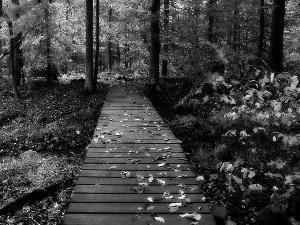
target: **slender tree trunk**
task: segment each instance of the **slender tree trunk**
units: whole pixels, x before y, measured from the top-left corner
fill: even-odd
[[[264,5],[264,0],[260,0],[260,19],[259,36],[258,45],[257,62],[257,67],[259,68],[261,66],[262,62],[263,53],[264,45],[265,27],[265,20],[264,9],[265,3]]]
[[[22,52],[21,47],[20,47],[22,43],[21,38],[22,40],[22,32],[20,32],[13,38],[15,39],[14,42],[15,43],[14,50],[15,64],[16,70],[17,82],[19,87],[21,83],[21,79],[25,77],[22,76],[24,76],[22,72],[23,64],[23,56]]]
[[[168,41],[169,43],[169,14],[170,10],[169,8],[170,4],[169,0],[164,0],[164,26],[165,34],[167,37],[165,42],[163,46],[164,56],[163,60],[162,61],[161,75],[162,77],[166,77],[168,73],[168,62],[166,58],[168,54],[169,48]]]
[[[17,79],[17,85],[19,86],[21,83],[21,79],[23,75],[22,72],[23,63],[22,56],[22,51],[20,47],[22,43],[21,38],[22,40],[22,32],[18,32],[20,33],[14,34],[14,50],[13,48],[14,53],[15,71]],[[19,6],[20,5],[20,1],[18,0],[12,0],[11,3]],[[20,18],[20,14],[18,9],[15,13],[16,20]]]
[[[3,9],[3,0],[0,0],[0,18],[3,18],[4,14]],[[2,50],[3,46],[3,41],[4,40],[0,39],[0,53],[1,57],[3,53],[3,48]],[[2,65],[0,65],[0,78],[2,74]],[[2,28],[0,25],[0,29]]]
[[[85,91],[91,93],[95,91],[94,87],[96,86],[92,83],[94,83],[93,74],[93,1],[86,0],[86,5],[86,68]]]
[[[118,42],[117,44],[117,54],[116,61],[118,65],[119,67],[121,62],[121,57],[120,46]]]
[[[233,48],[236,53],[238,53],[239,49],[239,34],[240,36],[239,31],[240,33],[239,28],[239,8],[238,10],[239,4],[239,0],[235,0],[234,5],[234,18],[233,35]]]
[[[159,66],[160,46],[160,41],[159,37],[160,33],[160,26],[159,21],[160,21],[159,17],[160,5],[160,0],[152,0],[151,13],[151,21],[150,25],[151,31],[151,38],[150,59],[150,69],[149,73],[150,77],[150,88],[149,92],[155,93],[159,88]]]
[[[128,69],[128,59],[129,45],[127,44],[125,44],[124,49],[124,63],[125,69]]]
[[[49,84],[54,83],[52,82],[58,78],[54,77],[54,73],[52,73],[51,68],[51,63],[52,59],[51,54],[51,44],[50,27],[50,12],[49,7],[51,6],[47,5],[45,9],[45,14],[46,32],[46,49],[47,67],[47,71],[46,82]],[[50,5],[52,2],[52,0],[49,0]]]
[[[10,39],[9,43],[10,43],[9,47],[10,65],[10,70],[12,81],[12,86],[14,94],[16,99],[20,99],[21,97],[20,90],[19,92],[18,85],[18,79],[16,69],[16,63],[15,58],[16,60],[15,53],[15,40],[14,36],[13,29],[12,21],[8,21],[8,26],[10,35]]]
[[[109,71],[111,71],[113,66],[112,52],[112,48],[111,37],[109,37],[108,40],[107,46],[108,62],[108,67]],[[110,6],[108,10],[108,17],[109,27],[111,27],[110,23],[112,22],[112,7]]]
[[[69,19],[70,9],[70,0],[66,0],[67,5],[66,14],[66,21],[70,20]],[[64,74],[67,74],[68,72],[68,60],[65,60],[63,64],[64,68]],[[65,30],[65,35],[68,36],[68,32],[69,31]],[[68,47],[67,45],[66,47]]]
[[[284,68],[283,63],[284,54],[283,53],[283,44],[284,30],[285,8],[285,0],[274,0],[273,3],[272,27],[271,31],[270,42],[270,67],[273,72],[282,72]]]
[[[214,8],[215,0],[209,0],[208,3],[208,24],[207,33],[207,37],[210,42],[211,42],[215,41],[213,39],[213,35],[214,19]]]
[[[94,74],[94,85],[98,84],[97,83],[97,79],[99,68],[99,59],[100,41],[100,23],[99,19],[100,13],[100,4],[99,0],[96,0],[96,33],[96,50],[95,57]]]

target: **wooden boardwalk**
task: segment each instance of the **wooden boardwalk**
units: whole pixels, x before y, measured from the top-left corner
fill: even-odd
[[[65,216],[64,225],[146,225],[165,224],[179,225],[191,224],[196,222],[179,216],[186,213],[195,213],[200,214],[202,219],[198,220],[198,225],[215,225],[214,220],[200,188],[180,146],[180,142],[173,134],[146,97],[142,96],[132,87],[112,87],[108,94],[91,143],[89,148],[67,212]]]

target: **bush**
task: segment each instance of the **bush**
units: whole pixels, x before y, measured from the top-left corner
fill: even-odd
[[[48,71],[47,70],[47,65],[40,65],[30,68],[30,69],[28,73],[31,78],[36,78],[41,77],[46,78],[47,76]],[[52,63],[51,65],[50,63],[50,72],[54,79],[54,80],[58,80],[59,72],[59,71],[56,65]]]

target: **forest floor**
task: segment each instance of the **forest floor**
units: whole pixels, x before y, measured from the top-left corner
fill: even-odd
[[[43,224],[60,224],[63,220],[64,213],[76,178],[79,172],[86,150],[86,146],[90,143],[109,85],[104,83],[98,82],[98,93],[89,96],[83,92],[84,83],[82,80],[60,83],[56,83],[51,86],[45,86],[44,81],[34,81],[31,86],[21,89],[23,97],[20,101],[16,101],[10,91],[10,82],[0,77],[0,159],[0,212],[7,206],[11,206],[7,211],[17,211],[13,213],[0,216],[0,224],[16,224],[20,225]],[[19,207],[22,203],[22,197],[29,193],[34,193],[29,197],[31,201],[38,200],[33,204],[24,204],[23,207]],[[48,193],[40,194],[45,187]],[[17,208],[11,203],[17,202]]]
[[[77,177],[86,152],[86,147],[90,142],[109,84],[115,83],[126,84],[125,79],[118,79],[109,74],[98,83],[98,93],[91,95],[86,95],[83,91],[84,82],[80,80],[71,82],[65,80],[52,86],[44,86],[42,81],[33,83],[30,88],[22,89],[23,99],[19,101],[14,100],[10,91],[9,82],[1,77],[0,96],[0,102],[3,107],[0,110],[0,183],[0,215],[2,207],[17,200],[28,193],[32,193],[46,187],[49,192],[46,196],[42,196],[34,203],[25,204],[18,208],[12,207],[13,213],[7,213],[0,217],[0,224],[22,225],[41,224],[61,224],[68,204],[74,183]],[[287,165],[286,161],[278,162],[278,157],[285,158],[285,154],[272,150],[262,158],[254,151],[250,151],[248,158],[254,159],[246,165],[242,162],[241,155],[230,155],[231,149],[224,149],[224,134],[233,127],[224,128],[220,121],[213,120],[211,108],[198,108],[188,105],[179,104],[184,97],[188,95],[194,84],[191,80],[183,78],[171,78],[162,82],[163,92],[156,96],[148,96],[157,110],[170,127],[176,136],[181,140],[184,151],[188,153],[192,168],[196,174],[203,177],[204,183],[202,187],[206,193],[207,200],[227,208],[232,220],[239,224],[255,224],[260,213],[270,202],[271,197],[278,198],[277,189],[284,190],[281,194],[287,193],[284,187],[284,177],[294,171],[299,162]],[[255,136],[257,150],[263,143],[277,147],[263,136]],[[288,203],[295,212],[289,211],[289,217],[293,216],[299,212],[299,199]],[[137,79],[133,82],[145,91],[145,79]],[[263,161],[264,165],[271,162],[272,168],[264,168],[256,161]],[[242,132],[245,124],[230,124]],[[235,146],[239,139],[230,139],[231,146]],[[255,186],[250,192],[247,185],[258,184],[262,186]],[[220,113],[222,118],[227,113],[226,109]],[[234,167],[234,171],[230,175],[230,180],[228,174]],[[240,179],[241,172],[241,168],[244,178]]]

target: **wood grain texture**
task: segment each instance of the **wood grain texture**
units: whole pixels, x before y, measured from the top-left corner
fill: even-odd
[[[198,225],[216,225],[210,211],[210,204],[206,202],[203,192],[190,168],[190,164],[180,145],[181,141],[177,139],[168,126],[159,115],[148,99],[131,87],[112,87],[109,92],[90,144],[78,179],[64,221],[63,225],[158,225],[162,224],[155,219],[156,215],[163,218],[166,225],[186,225],[191,224],[191,220],[179,216],[185,213],[197,213],[201,215]],[[170,203],[182,204],[174,211],[170,210]]]

